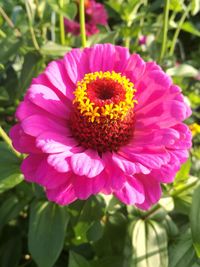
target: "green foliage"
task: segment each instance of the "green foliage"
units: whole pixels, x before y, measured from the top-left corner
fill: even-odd
[[[191,222],[191,227],[193,243],[198,257],[200,257],[200,186],[195,190],[192,201],[191,214],[190,218]]]
[[[130,266],[133,267],[151,266],[166,267],[168,266],[167,243],[167,238],[166,231],[161,225],[154,221],[150,220],[137,220],[133,228],[132,235],[132,244],[133,250],[131,258],[131,262]]]
[[[43,188],[24,181],[20,169],[21,161],[26,155],[17,156],[1,137],[0,144],[0,267],[130,267],[196,267],[200,266],[200,197],[199,179],[200,167],[200,134],[195,134],[193,140],[193,146],[190,152],[190,159],[184,164],[176,175],[174,183],[163,186],[163,193],[161,201],[145,213],[131,206],[126,206],[119,202],[116,198],[102,195],[92,197],[85,201],[77,201],[67,207],[60,207],[46,200]],[[193,114],[186,123],[200,123],[200,87],[199,83],[200,57],[199,39],[200,35],[199,17],[200,13],[200,0],[170,0],[169,11],[169,20],[166,24],[167,30],[167,39],[163,45],[163,33],[164,7],[166,1],[158,0],[154,1],[150,0],[98,0],[105,5],[109,16],[109,22],[107,26],[99,26],[100,33],[87,37],[87,45],[91,46],[96,43],[110,43],[128,46],[131,52],[137,52],[147,61],[158,61],[161,66],[182,89],[193,110]],[[65,17],[69,19],[78,19],[77,1],[67,0],[60,1],[54,0],[25,1],[9,0],[0,2],[0,125],[8,133],[12,125],[16,123],[14,115],[17,107],[23,97],[33,78],[43,71],[50,61],[61,57],[73,48],[81,46],[81,37],[64,32],[64,43],[61,44],[61,34],[60,17]],[[140,45],[140,39],[144,34],[147,39],[146,44]],[[160,58],[162,46],[166,52]]]
[[[41,201],[37,202],[32,202],[30,213],[29,224],[28,243],[29,249],[33,258],[37,263],[39,267],[52,267],[60,254],[64,243],[66,228],[69,218],[68,214],[65,207],[59,207],[58,205],[45,201]]]

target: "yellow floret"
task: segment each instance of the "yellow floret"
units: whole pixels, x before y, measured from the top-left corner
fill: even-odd
[[[112,72],[106,71],[107,72],[98,71],[100,72],[89,73],[85,74],[83,79],[77,83],[77,87],[74,93],[75,97],[73,102],[84,116],[87,116],[89,121],[94,122],[94,121],[99,123],[101,117],[112,119],[123,119],[126,115],[129,109],[134,107],[134,104],[138,102],[133,99],[136,91],[133,84],[126,77],[121,75],[121,73],[117,73],[113,71]],[[105,104],[105,106],[100,107],[95,105],[95,103],[91,102],[87,95],[87,84],[98,79],[109,79],[117,82],[122,85],[126,92],[125,96],[125,100],[120,102],[117,104]]]

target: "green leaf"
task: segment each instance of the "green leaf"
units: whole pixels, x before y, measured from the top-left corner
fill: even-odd
[[[3,267],[18,267],[21,255],[22,246],[21,242],[21,238],[19,232],[15,231],[11,231],[9,237],[7,233],[5,238],[4,236],[4,240],[1,240],[0,251],[0,266]]]
[[[61,207],[57,205],[50,202],[44,201],[40,201],[38,202],[34,202],[31,206],[30,216],[29,223],[28,244],[31,255],[38,265],[38,267],[52,267],[58,258],[63,247],[65,235],[66,227],[69,220],[69,217],[65,207]]]
[[[123,258],[120,256],[115,255],[113,256],[109,256],[96,260],[92,262],[92,267],[121,267],[126,265],[123,265]]]
[[[200,1],[198,0],[191,0],[191,2],[192,12],[191,10],[192,15],[196,15],[200,10]]]
[[[89,267],[91,266],[89,262],[82,256],[72,251],[70,251],[69,258],[69,260],[68,267]]]
[[[0,209],[0,230],[1,230],[3,226],[11,220],[18,216],[21,210],[23,209],[27,202],[27,199],[20,199],[16,197],[18,196],[12,195],[9,197],[1,204]]]
[[[183,6],[184,8],[183,1],[181,0],[171,0],[170,3],[170,10],[172,10],[176,12],[180,12],[183,11]]]
[[[133,228],[132,237],[132,242],[133,250],[131,263],[131,267],[147,267],[151,266],[162,267],[168,267],[167,243],[167,237],[166,232],[163,226],[154,221],[150,221],[138,220]]]
[[[191,267],[192,265],[196,260],[195,253],[193,247],[191,236],[191,234],[187,232],[188,233],[183,234],[181,238],[179,239],[177,243],[170,247],[169,258],[169,267]]]
[[[169,69],[166,70],[168,71],[166,71],[168,75],[173,76],[190,77],[196,77],[198,74],[198,70],[193,67],[193,66],[186,64],[181,64],[177,66]]]
[[[103,230],[104,230],[103,226],[99,221],[95,221],[97,222],[94,222],[87,232],[86,235],[87,235],[87,239],[90,241],[95,242],[101,238],[103,234]]]
[[[101,33],[95,34],[88,38],[87,43],[88,46],[91,46],[97,43],[111,43],[113,44],[117,36],[117,33],[115,31],[111,31],[107,33]]]
[[[195,249],[198,257],[200,257],[200,185],[195,191],[193,195],[192,202],[191,212],[190,217],[191,227],[192,237]]]
[[[1,193],[9,189],[10,189],[20,183],[23,179],[23,175],[21,174],[20,167],[20,162],[18,158],[8,149],[5,143],[1,142],[0,143],[0,150],[3,157],[0,157],[0,193]]]
[[[103,202],[101,198],[98,198],[92,197],[86,201],[85,202],[80,213],[78,219],[78,223],[75,225],[74,229],[77,240],[77,243],[87,242],[87,233],[90,232],[90,228],[92,228],[94,227],[94,223],[98,221],[103,217],[104,213],[105,205],[104,200]]]
[[[56,57],[63,56],[69,51],[71,50],[71,48],[67,46],[62,46],[64,45],[57,44],[53,42],[50,41],[48,42],[44,45],[41,47],[41,51],[43,55],[47,55],[52,57]]]
[[[191,159],[189,158],[181,167],[181,168],[177,174],[176,173],[175,182],[176,183],[187,180],[189,177],[189,175],[191,167]]]
[[[165,219],[162,223],[166,230],[169,237],[173,237],[178,236],[179,232],[179,230],[177,226],[170,216],[168,214]]]
[[[18,89],[18,97],[21,96],[24,92],[29,86],[31,82],[32,78],[38,74],[38,70],[39,64],[41,60],[41,56],[36,53],[27,53],[24,58],[24,62],[22,68],[20,79],[20,85]]]
[[[181,28],[183,30],[192,34],[192,35],[196,35],[196,36],[200,37],[200,31],[190,22],[188,21],[184,23],[183,24]]]
[[[11,38],[6,38],[1,42],[0,43],[1,50],[0,57],[0,62],[5,64],[9,61],[8,60],[12,58],[12,59],[15,58],[18,51],[22,44],[22,40],[17,40],[13,37]]]
[[[57,14],[62,15],[67,18],[71,20],[75,19],[74,18],[77,13],[77,5],[74,3],[70,3],[67,1],[69,3],[64,3],[64,7],[62,8],[59,7],[58,2],[57,0],[49,0],[47,1],[50,6],[52,9],[52,10],[56,12]]]

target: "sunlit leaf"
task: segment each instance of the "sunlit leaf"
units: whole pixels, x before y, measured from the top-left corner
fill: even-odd
[[[159,224],[154,221],[150,221],[138,220],[133,228],[132,237],[133,254],[132,256],[131,267],[146,267],[151,266],[164,267],[168,267],[167,244],[167,237],[165,229]]]

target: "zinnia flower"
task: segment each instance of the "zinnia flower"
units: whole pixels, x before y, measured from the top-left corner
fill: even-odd
[[[86,32],[87,36],[93,35],[99,32],[99,30],[97,27],[97,25],[107,25],[107,13],[105,9],[104,5],[101,4],[96,2],[95,0],[89,0],[85,1],[85,12],[86,28]],[[73,34],[74,35],[79,35],[80,33],[79,15],[77,15],[75,19],[76,20],[70,20],[65,18],[64,20],[66,32],[69,32]]]
[[[11,130],[10,134],[15,149],[23,153],[29,154],[22,164],[21,169],[27,181],[38,183],[45,188],[48,199],[62,205],[66,205],[78,199],[86,199],[90,196],[98,193],[113,194],[124,203],[134,205],[143,209],[147,209],[159,200],[161,195],[161,183],[168,183],[172,182],[182,163],[186,161],[191,143],[191,134],[189,129],[182,121],[190,115],[191,111],[185,102],[180,90],[155,62],[145,62],[136,54],[130,55],[126,48],[109,44],[99,44],[90,48],[80,49],[73,49],[61,59],[50,63],[42,74],[35,78],[18,108],[16,114],[18,122]]]

